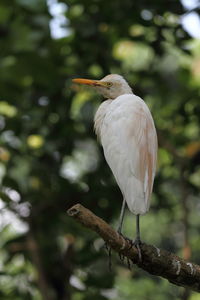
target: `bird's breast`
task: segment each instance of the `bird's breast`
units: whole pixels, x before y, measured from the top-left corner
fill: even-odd
[[[110,126],[114,126],[112,125],[115,124],[115,126],[120,126],[119,130],[123,132],[123,120],[125,121],[126,118],[133,118],[134,115],[133,112],[139,110],[143,104],[142,102],[143,102],[140,98],[133,94],[125,94],[120,96],[113,100],[107,100],[102,103],[99,107],[95,115],[94,122],[94,128],[97,135],[101,142],[102,138],[102,134],[106,133]],[[116,122],[116,121],[120,120],[120,122]]]
[[[95,115],[94,120],[94,126],[95,132],[97,135],[98,139],[102,140],[101,139],[101,131],[104,121],[105,117],[109,111],[110,110],[109,107],[113,100],[106,100],[100,105]]]

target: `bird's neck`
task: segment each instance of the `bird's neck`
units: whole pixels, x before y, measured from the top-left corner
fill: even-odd
[[[109,106],[116,98],[125,94],[133,94],[132,90],[129,86],[125,86],[123,90],[121,90],[119,94],[115,95],[115,98],[111,99],[108,99],[104,101],[103,102],[99,107],[95,115],[94,120],[94,127],[95,133],[96,133],[99,140],[101,140],[101,129],[103,122],[104,119],[107,112]]]
[[[127,84],[128,85],[124,87],[121,91],[120,95],[117,96],[120,96],[126,94],[133,94],[133,92],[129,85]]]
[[[127,94],[133,94],[133,92],[131,88],[130,88],[128,84],[126,86],[122,86],[118,91],[117,89],[114,93],[113,91],[112,97],[109,97],[113,99],[111,100],[115,100],[117,97]]]

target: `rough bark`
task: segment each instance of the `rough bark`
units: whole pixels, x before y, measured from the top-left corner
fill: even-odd
[[[156,247],[152,245],[148,245],[144,243],[141,244],[142,262],[139,261],[138,252],[134,246],[130,248],[130,242],[122,237],[103,220],[95,215],[89,210],[79,204],[77,204],[68,210],[68,215],[74,218],[83,225],[88,228],[94,231],[101,236],[106,243],[110,247],[121,255],[126,257],[139,267],[151,274],[159,276],[165,278],[170,282],[176,285],[190,288],[190,289],[195,291],[200,292],[200,266],[185,260],[170,252]]]

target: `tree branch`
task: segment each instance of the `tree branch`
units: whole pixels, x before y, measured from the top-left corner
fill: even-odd
[[[130,242],[125,239],[114,230],[103,220],[95,215],[89,210],[79,204],[76,204],[67,211],[69,216],[73,217],[79,222],[86,227],[91,229],[101,236],[106,243],[110,247],[121,255],[126,257],[139,267],[151,274],[159,276],[165,278],[170,282],[176,285],[180,286],[187,287],[195,291],[200,292],[200,266],[184,260],[174,254],[169,252],[165,250],[160,249],[152,245],[148,245],[143,242],[141,246],[142,258],[142,262],[139,261],[137,248],[133,247],[130,247]]]

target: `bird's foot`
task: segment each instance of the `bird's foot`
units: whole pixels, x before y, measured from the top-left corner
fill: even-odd
[[[120,230],[117,230],[118,234],[124,238],[122,239],[125,239],[130,245],[130,249],[132,246],[132,240],[122,234]],[[121,261],[124,262],[125,258],[125,256],[121,253],[119,252],[118,254]],[[131,269],[131,264],[129,258],[127,258],[126,261],[128,268]]]
[[[141,247],[140,247],[142,243],[139,237],[135,237],[137,238],[133,241],[132,242],[132,246],[134,246],[138,251],[139,262],[142,262],[142,260]]]
[[[133,241],[121,233],[122,232],[118,229],[117,231],[119,235],[123,237],[127,242],[132,243]]]
[[[120,232],[118,230],[118,234],[122,236],[129,244],[130,245],[129,249],[132,249],[130,248],[135,247],[138,251],[139,262],[142,262],[142,260],[141,247],[140,247],[142,243],[139,237],[136,237],[136,239],[134,241],[125,236]],[[121,254],[119,253],[120,260],[123,261],[125,257]],[[127,264],[130,269],[130,262],[128,258],[127,259]]]
[[[119,236],[123,237],[125,239],[127,238],[121,233],[121,229],[119,227],[117,231],[119,235]],[[124,260],[125,256],[119,252],[118,254],[121,261],[124,262]]]

